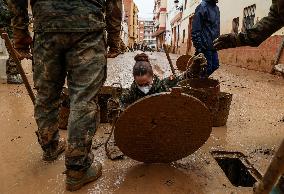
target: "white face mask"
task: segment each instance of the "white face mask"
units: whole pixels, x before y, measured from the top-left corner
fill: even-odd
[[[149,86],[144,86],[142,87],[138,86],[139,90],[143,92],[144,94],[148,94],[152,87],[152,85],[147,85]]]

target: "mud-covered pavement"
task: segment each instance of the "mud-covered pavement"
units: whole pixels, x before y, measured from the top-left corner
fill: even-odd
[[[169,165],[146,165],[134,161],[128,158],[114,162],[107,159],[102,145],[110,129],[108,125],[102,125],[96,134],[93,152],[98,160],[103,164],[103,176],[96,182],[90,184],[76,193],[120,193],[124,194],[147,193],[178,193],[245,193],[250,193],[252,188],[242,188],[234,187],[228,180],[209,152],[215,150],[239,151],[247,155],[250,161],[263,175],[274,153],[284,136],[284,79],[267,74],[224,65],[213,76],[221,81],[221,90],[234,94],[229,120],[226,127],[214,128],[211,136],[207,143],[193,155]],[[36,125],[33,116],[33,106],[23,86],[13,86],[5,84],[0,84],[0,130],[0,147],[1,151],[0,158],[0,193],[8,194],[29,193],[65,193],[64,180],[64,154],[55,163],[46,163],[41,160],[41,151],[35,135]],[[114,82],[121,82],[125,88],[130,85],[132,81],[131,75],[134,53],[128,53],[115,59],[109,60],[108,71],[109,77],[105,85],[110,85]],[[170,69],[164,53],[153,53],[150,57],[155,73],[161,77],[170,75]],[[26,63],[25,68],[31,77],[31,67]],[[66,137],[66,132],[61,130],[62,136]],[[174,61],[178,56],[172,55]]]

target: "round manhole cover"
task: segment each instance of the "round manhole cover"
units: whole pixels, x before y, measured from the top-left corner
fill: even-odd
[[[137,102],[130,106],[122,113],[115,126],[115,133],[114,133],[116,144],[125,155],[135,160],[147,163],[167,163],[181,159],[193,153],[203,145],[208,139],[212,130],[212,119],[209,111],[203,103],[197,99],[186,94],[174,93],[164,93],[147,97]]]

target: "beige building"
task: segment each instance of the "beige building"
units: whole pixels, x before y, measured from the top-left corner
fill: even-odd
[[[134,2],[133,0],[123,0],[125,12],[125,16],[128,26],[128,45],[129,47],[133,47],[134,43],[137,43],[138,41],[138,13],[139,11],[137,6]]]

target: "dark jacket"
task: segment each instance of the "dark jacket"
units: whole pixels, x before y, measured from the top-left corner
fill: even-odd
[[[284,26],[284,0],[272,0],[272,6],[270,7],[270,11],[268,15],[262,19],[257,23],[250,29],[249,29],[245,32],[239,34],[237,39],[238,41],[238,46],[258,46],[264,41],[268,38],[274,33],[280,29]]]
[[[213,1],[209,0],[203,0],[196,8],[192,26],[192,39],[194,46],[196,49],[197,53],[200,53],[207,50],[215,50],[213,46],[213,41],[220,36],[220,12],[218,6]]]

